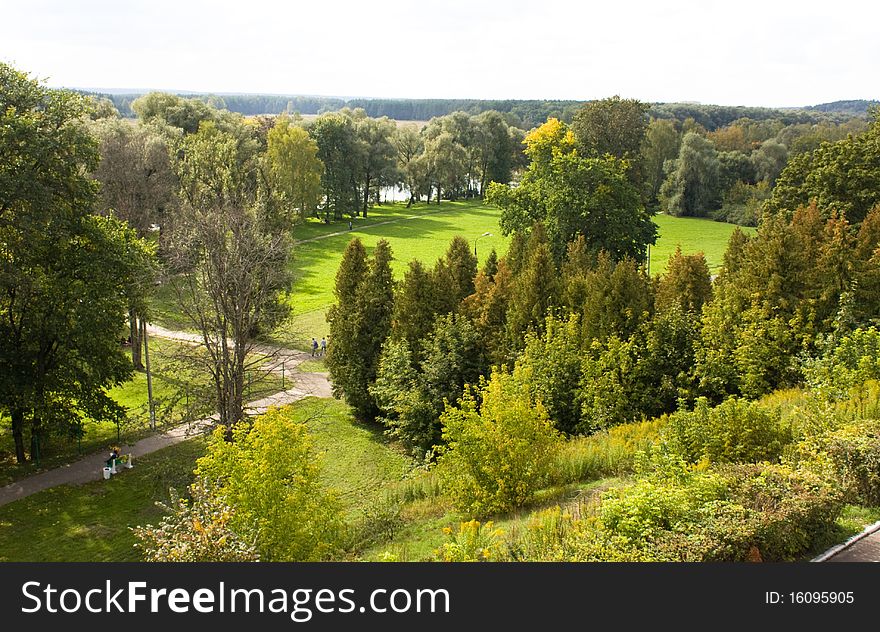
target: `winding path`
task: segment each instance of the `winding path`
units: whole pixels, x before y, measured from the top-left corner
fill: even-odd
[[[27,477],[0,488],[0,506],[13,502],[49,488],[65,484],[82,484],[101,479],[106,457],[106,452],[100,452],[59,467]],[[332,396],[331,385],[325,373],[302,373],[294,370],[289,373],[293,387],[248,403],[245,410],[249,414],[262,414],[271,407],[289,404],[311,396],[323,398]],[[193,422],[181,424],[161,433],[155,434],[122,448],[124,454],[131,454],[135,468],[140,457],[204,433],[216,423],[217,415]],[[267,370],[278,372],[294,369],[312,356],[308,353],[265,344],[255,346],[254,351],[269,356]],[[200,337],[194,333],[174,331],[151,325],[147,328],[150,335],[168,339],[196,344],[200,342]]]

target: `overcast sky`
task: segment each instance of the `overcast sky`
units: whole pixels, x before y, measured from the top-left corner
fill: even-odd
[[[0,59],[55,86],[415,98],[595,99],[616,94],[646,101],[690,101],[734,105],[798,106],[838,100],[880,97],[880,4],[874,0],[799,1],[749,0],[667,2],[518,0],[318,0],[313,2],[260,0],[145,0],[0,0]]]

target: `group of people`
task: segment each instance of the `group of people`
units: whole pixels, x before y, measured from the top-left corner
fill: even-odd
[[[312,350],[312,357],[320,357],[325,355],[327,348],[327,344],[326,339],[322,337],[319,349],[319,344],[315,338],[312,338],[311,348]]]

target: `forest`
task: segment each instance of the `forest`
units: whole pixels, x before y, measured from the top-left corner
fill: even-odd
[[[648,103],[615,97],[582,103],[546,102],[290,101],[271,117],[265,100],[251,116],[231,111],[236,100],[149,93],[122,107],[103,97],[47,88],[20,71],[0,64],[0,247],[0,422],[22,468],[54,437],[81,441],[87,421],[119,421],[127,411],[107,393],[144,368],[143,339],[161,301],[196,341],[179,359],[181,375],[201,375],[203,408],[218,417],[184,488],[173,491],[160,520],[134,526],[138,550],[148,560],[319,560],[342,559],[732,561],[801,559],[836,535],[841,516],[873,514],[880,505],[880,450],[876,433],[880,386],[880,123],[876,109],[791,110]],[[381,238],[371,250],[356,236],[348,242],[336,273],[325,364],[336,403],[286,407],[249,417],[246,402],[273,336],[288,329],[298,281],[291,272],[298,225],[343,231],[385,206],[388,189],[406,192],[400,211],[468,199],[496,209],[508,249],[479,257],[466,221],[438,261],[410,260],[401,279],[391,272],[395,245]],[[331,422],[339,414],[346,432],[380,435],[382,454],[408,466],[380,495],[350,507],[326,481],[326,469],[342,468],[331,444],[319,455],[313,425]],[[733,231],[717,275],[700,252],[673,253],[663,274],[651,276],[646,263],[657,236],[656,213],[729,222],[757,229]],[[427,517],[445,524],[427,554],[414,557],[400,535],[421,530]],[[395,122],[416,116],[430,119],[422,128]],[[305,119],[298,109],[333,109]],[[269,453],[273,467],[252,467]]]

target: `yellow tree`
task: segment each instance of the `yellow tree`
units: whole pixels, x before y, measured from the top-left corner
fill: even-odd
[[[289,221],[292,209],[302,219],[310,213],[315,212],[321,200],[321,178],[324,166],[318,156],[318,145],[303,128],[291,124],[288,118],[282,117],[268,133],[268,142],[267,157],[276,190],[280,192],[284,200]]]

